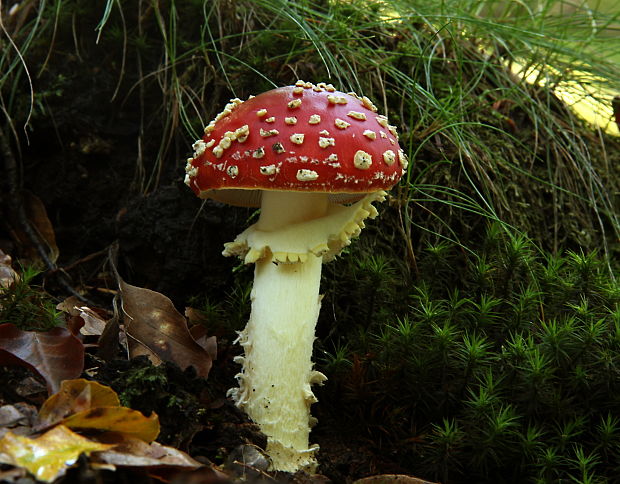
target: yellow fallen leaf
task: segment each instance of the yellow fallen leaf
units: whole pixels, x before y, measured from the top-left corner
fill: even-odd
[[[141,412],[125,407],[97,407],[77,413],[66,418],[61,422],[68,427],[75,429],[91,429],[105,431],[116,432],[129,437],[133,437],[148,442],[154,441],[159,433],[160,427],[158,417],[154,412],[150,417],[144,416]]]
[[[66,380],[61,383],[60,390],[45,401],[42,406],[39,413],[39,418],[43,426],[49,426],[59,422],[64,418],[70,415],[86,410],[98,407],[107,407],[120,406],[120,402],[116,393],[109,387],[100,384],[96,382],[83,379],[75,379],[73,380]]]
[[[114,445],[103,444],[89,440],[73,432],[65,426],[59,425],[35,439],[16,435],[9,431],[0,440],[0,455],[4,454],[6,463],[26,469],[40,481],[51,482],[65,473],[67,468],[74,464],[81,453],[89,454],[95,451],[104,451],[110,449]]]

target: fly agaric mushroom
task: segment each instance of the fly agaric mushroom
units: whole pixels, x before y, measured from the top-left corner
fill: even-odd
[[[187,161],[185,182],[200,198],[210,198],[235,205],[261,207],[258,221],[225,246],[224,255],[241,257],[246,263],[256,263],[250,320],[238,339],[244,349],[244,355],[236,360],[244,366],[237,376],[239,387],[231,390],[232,397],[268,437],[267,452],[272,460],[271,469],[294,472],[300,469],[313,470],[316,466],[314,454],[318,447],[309,445],[309,432],[314,420],[310,415],[310,405],[316,401],[309,385],[323,382],[327,377],[312,368],[311,356],[315,329],[320,307],[319,289],[322,263],[332,260],[364,226],[364,219],[378,215],[371,202],[384,200],[386,193],[404,173],[408,161],[399,146],[396,130],[366,97],[336,91],[333,86],[299,81],[295,85],[275,89],[243,101],[234,98],[205,129],[203,138],[194,143],[194,156]]]

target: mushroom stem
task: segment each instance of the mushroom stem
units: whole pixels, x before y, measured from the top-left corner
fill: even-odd
[[[318,447],[309,445],[309,434],[313,419],[310,415],[310,405],[316,401],[309,385],[321,382],[326,378],[320,372],[313,371],[311,359],[315,328],[320,308],[319,288],[321,276],[322,258],[310,253],[298,262],[284,263],[274,261],[268,252],[265,257],[256,262],[254,284],[251,296],[252,304],[250,320],[239,338],[246,354],[241,360],[244,368],[239,376],[240,388],[232,391],[237,402],[268,437],[267,452],[272,460],[272,469],[294,472],[300,469],[313,470],[316,466],[314,452]],[[275,231],[283,226],[324,216],[329,202],[326,194],[291,192],[263,192],[262,209],[257,228],[262,231]]]
[[[324,216],[327,210],[328,204],[328,193],[269,191],[263,191],[261,195],[261,211],[260,218],[257,224],[257,228],[262,231],[270,231],[277,230],[285,226],[310,220]]]
[[[294,472],[302,468],[313,467],[316,463],[313,457],[314,450],[309,444],[309,435],[311,423],[310,406],[316,400],[310,389],[310,384],[320,378],[312,369],[311,359],[315,328],[320,308],[319,288],[322,260],[311,254],[307,261],[287,264],[274,264],[269,259],[256,262],[254,285],[252,292],[252,309],[249,322],[240,339],[245,351],[242,388],[246,385],[243,407],[253,421],[257,423],[268,438],[267,453],[271,456],[273,469]]]

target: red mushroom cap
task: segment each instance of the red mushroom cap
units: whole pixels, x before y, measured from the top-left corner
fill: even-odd
[[[355,200],[367,193],[390,188],[400,179],[407,165],[406,157],[398,143],[398,136],[394,126],[389,125],[386,117],[378,114],[376,108],[368,98],[336,91],[331,85],[320,84],[316,85],[299,81],[293,86],[282,87],[261,94],[246,101],[235,99],[206,127],[204,136],[194,144],[194,157],[188,160],[186,182],[196,194],[203,198],[214,198],[234,204],[257,206],[260,199],[257,190],[275,190],[336,193],[352,195],[336,197],[341,201]]]

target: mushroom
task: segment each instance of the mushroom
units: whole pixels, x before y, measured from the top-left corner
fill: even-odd
[[[320,308],[321,263],[333,260],[364,227],[364,219],[378,215],[372,203],[384,200],[386,193],[401,177],[407,167],[407,159],[399,144],[396,130],[366,97],[337,91],[332,85],[298,81],[295,85],[275,89],[243,101],[234,98],[205,129],[203,137],[194,143],[195,155],[187,160],[185,183],[201,198],[209,198],[239,206],[260,207],[259,220],[226,245],[223,255],[241,257],[245,263],[256,263],[250,320],[238,339],[245,352],[235,360],[243,366],[237,378],[240,387],[231,389],[230,395],[268,437],[267,452],[272,462],[271,469],[294,472],[300,469],[312,471],[317,466],[314,454],[318,446],[309,444],[310,427],[316,422],[310,415],[310,405],[317,401],[311,390],[311,384],[323,382],[327,377],[313,369],[311,359],[315,328]]]

